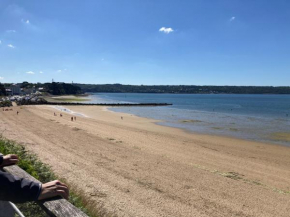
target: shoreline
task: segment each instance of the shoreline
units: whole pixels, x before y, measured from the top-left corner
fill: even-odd
[[[262,145],[273,146],[273,147],[278,146],[289,148],[290,148],[290,145],[280,144],[276,143],[272,143],[268,141],[258,141],[248,139],[244,139],[232,136],[220,135],[215,134],[199,133],[191,131],[186,129],[173,126],[164,125],[158,124],[164,122],[166,122],[165,121],[140,116],[128,113],[118,112],[109,109],[114,107],[105,106],[101,109],[105,112],[110,112],[116,116],[129,117],[129,116],[138,119],[144,119],[150,123],[154,124],[154,125],[166,128],[169,128],[173,130],[180,131],[183,133],[187,134],[188,136],[192,136],[209,137],[213,139],[215,138],[223,140],[223,139],[246,143],[254,143]],[[71,110],[76,106],[72,106],[69,110],[73,112],[72,114],[81,114],[79,115],[86,118],[90,118],[92,117],[85,115],[87,114],[74,112]]]
[[[123,112],[121,107],[116,107],[108,105],[103,105],[108,107],[110,111],[119,112],[129,114],[134,114],[135,116],[153,119],[157,119],[156,124],[162,126],[166,126],[181,129],[189,133],[220,136],[240,139],[250,141],[279,145],[290,147],[290,132],[280,127],[280,128],[276,130],[272,130],[268,127],[265,132],[258,130],[260,125],[272,121],[276,121],[279,119],[274,119],[270,117],[256,117],[255,115],[237,114],[231,114],[224,111],[212,114],[214,113],[209,111],[191,110],[197,114],[200,113],[205,114],[205,116],[214,115],[217,119],[215,121],[211,122],[203,118],[203,120],[193,120],[188,117],[178,120],[173,118],[172,120],[166,119],[161,120],[155,117],[149,117],[147,113],[147,115],[138,114],[138,108],[129,109],[130,105],[125,105],[129,108],[123,107]],[[233,120],[233,125],[225,124],[220,124],[222,120],[219,119],[223,116],[230,116]],[[251,127],[247,128],[247,124],[240,119],[248,119],[252,122],[254,122],[255,127]],[[91,94],[86,96],[91,101],[96,101],[91,97],[95,94]],[[59,99],[63,98],[72,97],[69,95],[67,96],[60,96]],[[70,106],[65,104],[61,106]],[[198,117],[194,117],[198,119]]]
[[[12,108],[20,111],[18,116],[13,112],[0,112],[0,129],[5,137],[22,143],[30,151],[38,155],[41,161],[48,164],[57,175],[62,177],[85,193],[89,202],[95,205],[96,209],[103,210],[109,215],[124,216],[148,216],[152,217],[167,216],[253,216],[288,216],[288,207],[290,195],[290,153],[288,147],[223,137],[187,133],[180,129],[155,124],[155,120],[142,118],[128,114],[120,114],[113,111],[106,111],[107,108],[88,106],[72,106],[67,108],[76,112],[85,114],[90,117],[77,117],[77,121],[70,121],[71,114],[63,113],[63,117],[53,115],[56,109],[46,106],[24,106]]]
[[[262,140],[256,139],[257,140],[251,139],[243,138],[232,135],[218,134],[206,132],[207,133],[196,132],[185,127],[179,127],[173,124],[171,124],[165,120],[161,120],[145,117],[144,117],[130,113],[115,111],[109,109],[113,108],[115,107],[109,107],[108,105],[107,110],[108,111],[121,114],[127,114],[136,117],[141,118],[145,118],[150,120],[154,120],[154,123],[159,126],[168,127],[181,130],[186,133],[196,135],[215,136],[224,138],[228,138],[240,140],[244,140],[250,142],[254,142],[263,143],[271,145],[277,145],[281,146],[288,147],[290,148],[290,144],[287,144],[287,142],[290,142],[290,133],[284,132],[278,132],[271,134],[272,141],[266,139]],[[279,136],[275,137],[276,133],[278,135],[280,134],[286,138],[282,141]],[[179,121],[192,122],[199,122],[201,121],[191,120],[181,120]],[[220,129],[224,129],[226,128],[222,128]],[[227,114],[225,113],[224,113],[222,114]]]
[[[166,121],[162,120],[154,119],[140,116],[128,113],[119,112],[110,110],[109,108],[114,108],[112,107],[105,107],[108,109],[105,111],[108,111],[119,114],[125,114],[130,115],[137,118],[143,118],[153,121],[151,122],[157,125],[157,126],[173,128],[173,129],[180,130],[185,133],[194,135],[199,136],[197,135],[204,136],[215,137],[229,139],[234,139],[239,141],[252,142],[258,143],[266,145],[279,146],[290,148],[290,144],[288,145],[280,143],[272,143],[269,141],[264,141],[254,140],[242,138],[237,137],[229,135],[222,135],[206,133],[195,132],[188,129],[174,126],[167,125],[163,125],[160,123],[166,123]],[[279,140],[276,141],[279,142]]]

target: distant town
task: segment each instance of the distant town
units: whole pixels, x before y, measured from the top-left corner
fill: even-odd
[[[12,106],[12,102],[14,102],[18,105],[37,104],[42,104],[47,101],[42,96],[51,95],[59,95],[78,94],[82,93],[80,87],[75,86],[71,84],[66,84],[61,82],[43,83],[45,84],[37,83],[36,84],[25,82],[15,84],[0,84],[0,107]]]

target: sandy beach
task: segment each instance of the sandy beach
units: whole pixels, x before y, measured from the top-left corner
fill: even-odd
[[[71,114],[62,112],[63,116],[59,117],[60,111],[50,106],[24,106],[20,108],[15,106],[13,111],[6,112],[0,111],[0,130],[4,137],[17,141],[24,145],[32,152],[38,155],[41,161],[48,164],[57,175],[67,180],[67,182],[85,192],[88,198],[100,212],[105,212],[110,216],[142,216],[146,217],[167,216],[253,216],[270,217],[275,216],[288,217],[290,212],[290,149],[287,147],[218,136],[193,134],[174,128],[166,127],[155,124],[156,120],[152,120],[109,111],[105,107],[83,106],[77,106],[65,107],[75,112],[85,114],[77,117],[77,121],[71,121]],[[16,109],[20,112],[17,116]]]

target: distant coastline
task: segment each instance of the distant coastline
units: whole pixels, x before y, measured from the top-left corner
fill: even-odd
[[[134,85],[112,84],[75,84],[76,86],[80,87],[83,92],[91,93],[89,92],[100,93],[155,93],[186,94],[290,94],[290,86],[280,86],[276,87],[272,86],[216,86],[206,85],[202,86],[192,85]]]
[[[290,86],[221,86],[205,85],[201,86],[197,85],[134,85],[112,84],[91,84],[69,83],[60,82],[42,83],[35,83],[24,82],[15,84],[7,83],[0,83],[0,96],[22,95],[39,92],[45,95],[63,96],[68,95],[82,95],[85,93],[147,93],[170,94],[272,94],[290,94]],[[66,99],[69,101],[70,99]]]

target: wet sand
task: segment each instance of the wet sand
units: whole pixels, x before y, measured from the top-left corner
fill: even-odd
[[[24,106],[17,117],[15,107],[13,112],[6,112],[0,111],[0,131],[6,137],[22,143],[31,151],[38,155],[41,160],[50,165],[55,173],[86,193],[89,200],[110,215],[125,216],[250,216],[289,216],[290,210],[290,149],[286,147],[217,136],[191,134],[178,129],[156,125],[153,120],[108,111],[104,108],[91,106],[67,107],[73,111],[87,115],[89,117],[77,117],[77,121],[71,121],[71,115],[62,112],[63,117],[59,116],[59,111],[49,106]],[[54,116],[55,111],[58,116]]]

